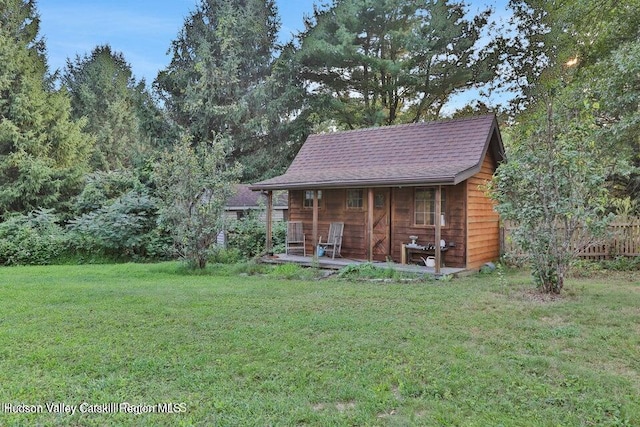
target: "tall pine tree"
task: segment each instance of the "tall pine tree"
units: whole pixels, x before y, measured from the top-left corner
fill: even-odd
[[[281,56],[276,66],[276,57],[279,50],[276,41],[279,24],[275,2],[271,0],[203,0],[196,9],[186,20],[182,30],[172,45],[173,58],[169,66],[158,75],[156,85],[172,118],[190,133],[195,141],[215,142],[217,134],[224,134],[231,143],[230,159],[240,161],[245,165],[243,180],[250,180],[280,171],[287,165],[291,146],[299,144],[304,131],[283,131],[302,119],[296,110],[302,102],[301,87],[296,75],[289,72],[288,55]]]
[[[86,131],[95,136],[96,142],[91,154],[90,164],[93,170],[109,171],[129,168],[144,161],[154,147],[166,145],[163,140],[170,137],[172,133],[166,121],[146,89],[144,81],[137,82],[129,65],[122,54],[111,50],[110,45],[97,46],[90,55],[78,56],[74,61],[68,60],[62,78],[62,83],[69,91],[74,117],[78,119],[83,118],[87,120]]]
[[[334,0],[331,6],[325,9],[316,9],[313,17],[306,22],[307,29],[301,36],[300,58],[302,77],[308,81],[310,90],[316,99],[316,105],[326,111],[326,118],[346,128],[391,124],[437,118],[442,108],[453,94],[494,81],[502,50],[502,39],[498,38],[485,44],[481,38],[488,25],[489,11],[483,12],[471,20],[467,19],[463,4],[440,0],[418,2],[411,0]]]
[[[38,37],[39,19],[33,0],[0,0],[0,217],[13,212],[27,212],[39,207],[67,209],[71,199],[79,190],[85,169],[88,150],[91,143],[90,138],[82,132],[82,123],[71,120],[69,99],[64,92],[53,90],[47,71],[44,44]]]

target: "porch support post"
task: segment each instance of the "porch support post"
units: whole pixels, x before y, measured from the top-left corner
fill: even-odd
[[[435,225],[435,273],[440,275],[441,269],[441,259],[442,257],[440,244],[441,236],[441,187],[442,186],[438,185],[435,190],[435,219],[434,217]]]
[[[272,231],[273,209],[273,191],[269,190],[267,193],[266,223],[266,251],[267,255],[273,255],[272,244]]]
[[[369,187],[367,198],[368,205],[367,218],[367,227],[368,257],[368,261],[371,262],[373,261],[374,237],[373,229],[374,227],[374,189]]]
[[[313,208],[312,231],[312,235],[313,247],[312,251],[314,260],[317,260],[318,256],[317,252],[318,240],[318,210],[319,206],[318,199],[318,189],[313,190]]]

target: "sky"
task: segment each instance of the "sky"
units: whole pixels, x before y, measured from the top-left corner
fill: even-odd
[[[64,68],[67,58],[73,59],[78,55],[83,56],[90,53],[97,45],[109,44],[114,51],[122,53],[131,66],[133,72],[137,79],[145,78],[149,84],[154,80],[158,72],[169,64],[171,58],[167,53],[170,47],[183,25],[185,19],[195,8],[196,0],[93,0],[89,1],[67,0],[38,0],[37,5],[41,20],[40,33],[45,39],[48,53],[48,61],[51,71]],[[292,35],[303,28],[303,16],[312,14],[314,0],[276,0],[281,21],[280,40],[289,41]]]
[[[67,60],[88,54],[98,45],[109,44],[114,51],[122,53],[129,64],[137,80],[144,78],[149,86],[153,81],[159,72],[169,64],[171,58],[168,53],[171,43],[175,39],[183,25],[185,19],[195,8],[198,0],[37,0],[37,7],[41,18],[40,35],[44,37],[47,48],[48,63],[51,71],[64,68]],[[328,0],[276,0],[281,21],[280,40],[284,42],[289,41],[295,33],[303,29],[303,18],[312,14],[314,3],[328,3]],[[497,16],[504,18],[507,0],[468,0],[469,8],[473,13],[489,4],[493,7]],[[478,94],[471,93],[453,100],[452,104],[462,105]],[[489,99],[490,103],[503,101]]]

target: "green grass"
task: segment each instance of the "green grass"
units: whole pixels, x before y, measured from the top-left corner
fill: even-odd
[[[77,414],[71,416],[48,413],[23,415],[0,413],[0,425],[97,425],[324,425],[605,426],[640,425],[640,281],[624,272],[570,281],[562,298],[546,299],[532,291],[526,274],[483,275],[446,282],[383,282],[283,279],[271,273],[256,276],[238,275],[228,269],[207,275],[181,275],[176,263],[149,265],[114,265],[0,268],[0,404],[63,402],[72,405],[129,402],[133,404],[184,403],[185,412],[174,414]],[[283,268],[286,278],[295,272]]]

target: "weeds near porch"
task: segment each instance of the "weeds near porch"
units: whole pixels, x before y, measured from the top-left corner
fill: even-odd
[[[311,267],[312,268],[305,267],[292,263],[276,265],[270,272],[269,275],[280,278],[291,280],[310,280],[317,279],[324,276],[319,269]]]
[[[339,278],[351,280],[404,280],[408,279],[417,280],[432,280],[432,276],[397,271],[390,267],[386,268],[378,266],[372,263],[362,263],[349,265],[341,269],[338,273]]]
[[[338,277],[350,279],[374,279],[389,278],[389,272],[382,268],[378,267],[371,263],[364,263],[360,264],[351,264],[341,269],[338,274]],[[393,270],[390,271],[393,275]]]

